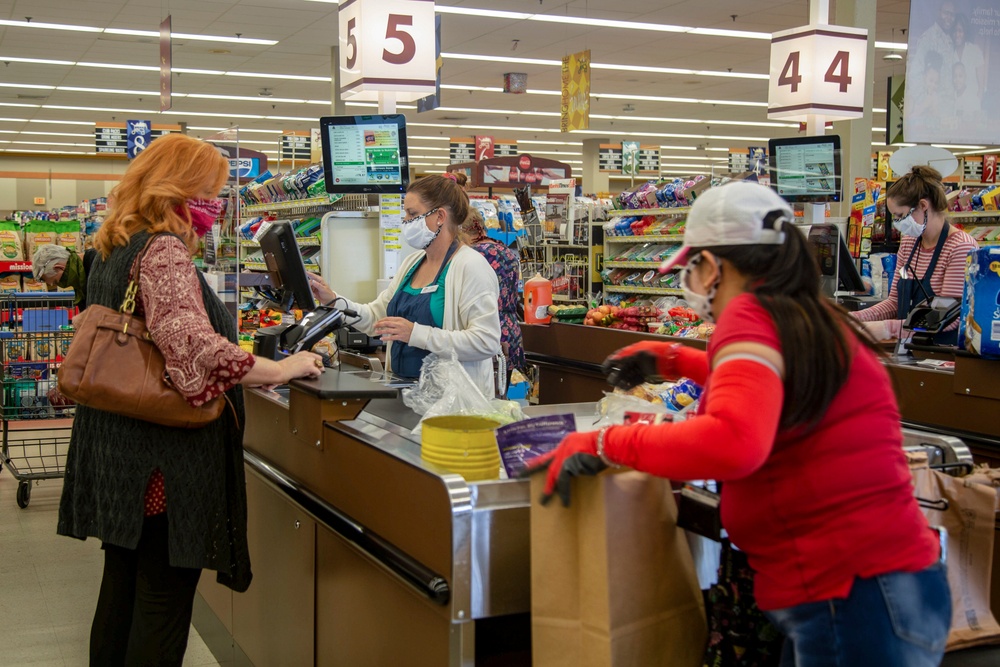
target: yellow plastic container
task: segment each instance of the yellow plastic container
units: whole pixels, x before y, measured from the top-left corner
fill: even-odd
[[[422,426],[422,459],[461,475],[468,481],[484,481],[498,478],[501,461],[494,430],[500,425],[497,421],[481,417],[465,416],[442,416],[425,419]]]

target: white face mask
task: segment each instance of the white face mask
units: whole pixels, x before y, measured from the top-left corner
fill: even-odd
[[[913,237],[920,237],[926,226],[926,222],[922,225],[915,221],[912,214],[914,209],[911,209],[909,213],[904,217],[898,220],[893,220],[893,227],[899,231],[901,235]]]
[[[427,227],[426,218],[439,210],[436,208],[422,215],[416,216],[407,220],[402,223],[401,234],[405,242],[413,248],[420,250],[424,250],[436,239],[440,232],[441,228],[439,225],[437,231],[433,231]]]
[[[715,319],[712,310],[712,303],[716,295],[721,276],[721,265],[718,265],[720,273],[706,295],[693,291],[690,287],[690,282],[694,275],[695,268],[704,256],[700,255],[693,259],[684,269],[681,278],[681,286],[683,294],[683,298],[694,312],[706,322],[713,323]]]

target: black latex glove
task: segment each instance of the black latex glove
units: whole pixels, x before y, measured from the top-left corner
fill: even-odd
[[[612,386],[627,390],[658,377],[658,357],[649,351],[638,351],[633,354],[626,356],[620,356],[612,355],[605,360],[602,366],[602,370],[607,376],[607,381]]]

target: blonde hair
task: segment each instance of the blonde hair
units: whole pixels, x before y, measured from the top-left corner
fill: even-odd
[[[198,238],[191,225],[190,212],[184,204],[186,200],[202,197],[204,192],[210,188],[218,193],[229,176],[228,163],[215,146],[183,134],[171,133],[157,139],[138,155],[128,168],[121,181],[109,195],[110,213],[95,236],[94,245],[105,259],[116,246],[126,246],[133,234],[146,230],[153,233],[172,233],[183,239],[193,254],[198,248]]]

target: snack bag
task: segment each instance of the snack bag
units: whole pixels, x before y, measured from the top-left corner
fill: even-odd
[[[44,221],[31,221],[25,227],[25,238],[27,250],[27,257],[33,257],[38,247],[42,245],[56,243],[56,227],[55,223]]]
[[[9,221],[0,222],[0,261],[25,261],[20,226],[17,222]]]
[[[79,223],[75,221],[66,221],[62,222],[54,223],[56,235],[56,243],[60,246],[64,247],[80,255],[84,253],[82,235]]]

